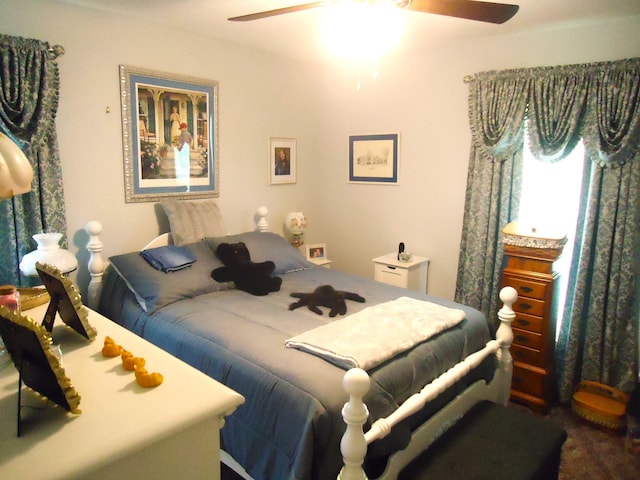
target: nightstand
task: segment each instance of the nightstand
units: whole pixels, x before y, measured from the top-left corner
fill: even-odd
[[[316,259],[308,260],[312,263],[318,266],[320,266],[324,268],[331,269],[331,265],[332,261],[325,258],[320,258],[322,259]]]
[[[373,259],[375,272],[374,280],[400,287],[426,293],[427,289],[427,281],[429,258],[413,255],[410,261],[406,262],[397,260],[397,253],[391,253]]]
[[[199,478],[220,479],[219,446],[219,431],[225,423],[225,418],[245,401],[242,396],[90,309],[88,321],[99,333],[92,343],[57,320],[51,336],[62,348],[65,373],[81,397],[80,414],[74,415],[44,399],[26,386],[22,387],[22,436],[17,438],[18,371],[12,366],[0,371],[0,475],[4,478],[39,479],[80,479],[151,478],[156,479]],[[100,354],[105,336],[109,336],[133,353],[145,358],[150,369],[164,374],[164,381],[159,387],[144,389],[136,383],[134,374],[123,369],[120,357],[106,358]],[[22,313],[40,322],[47,308],[46,304]]]

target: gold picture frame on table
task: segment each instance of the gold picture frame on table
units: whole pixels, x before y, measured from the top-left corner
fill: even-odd
[[[18,436],[20,436],[20,417],[21,401],[20,396],[22,382],[32,389],[68,411],[77,414],[81,413],[78,408],[80,401],[80,396],[71,384],[58,358],[51,349],[52,339],[50,334],[45,327],[36,323],[33,319],[12,311],[0,305],[0,334],[7,350],[19,374],[18,397]]]
[[[78,289],[69,278],[63,275],[59,269],[51,265],[36,262],[36,269],[51,298],[42,325],[48,332],[52,331],[53,325],[57,313],[64,323],[81,335],[90,340],[94,340],[97,334],[96,330],[88,323],[88,309],[83,305],[81,296]]]
[[[37,262],[36,269],[46,289],[38,292],[46,292],[47,296],[40,295],[38,302],[43,305],[42,298],[49,298],[50,302],[43,320],[41,324],[17,311],[0,306],[0,335],[7,351],[19,374],[18,395],[18,437],[21,432],[21,393],[23,384],[65,409],[75,414],[79,414],[80,396],[66,375],[61,361],[51,347],[53,341],[51,334],[56,316],[60,317],[65,324],[82,336],[91,341],[96,338],[97,332],[88,322],[88,309],[83,305],[79,291],[70,279],[63,275],[61,271],[54,266]]]

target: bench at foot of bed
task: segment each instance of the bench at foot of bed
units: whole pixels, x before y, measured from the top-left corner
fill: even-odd
[[[533,414],[507,407],[488,401],[482,401],[473,407],[459,421],[402,471],[398,480],[442,480],[446,479],[485,480],[550,480],[558,478],[562,446],[567,437],[566,432],[560,427]]]

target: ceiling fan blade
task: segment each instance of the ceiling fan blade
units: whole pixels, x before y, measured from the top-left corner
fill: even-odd
[[[289,7],[280,8],[262,12],[261,12],[228,18],[229,21],[248,21],[260,19],[284,14],[307,10],[323,6],[328,2],[324,1],[320,1],[311,3],[298,5]]]
[[[514,16],[519,9],[519,5],[503,4],[499,3],[470,0],[412,0],[406,9],[410,10],[473,20],[498,24],[502,24]]]

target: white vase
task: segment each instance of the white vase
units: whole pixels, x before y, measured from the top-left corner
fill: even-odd
[[[52,265],[57,268],[63,273],[69,273],[77,268],[77,260],[71,252],[60,248],[59,242],[62,237],[62,233],[40,233],[32,236],[38,245],[36,250],[25,255],[20,263],[20,269],[23,274],[37,276],[36,262]]]

